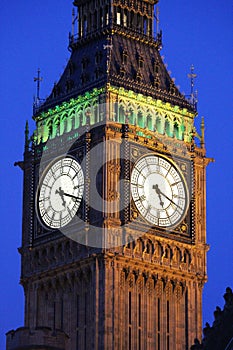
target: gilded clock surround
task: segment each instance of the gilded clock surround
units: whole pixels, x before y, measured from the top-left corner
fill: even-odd
[[[184,177],[181,171],[172,160],[157,153],[148,153],[137,160],[132,169],[131,174],[131,192],[134,204],[141,215],[145,220],[155,226],[161,227],[165,229],[178,226],[179,224],[187,213],[189,202],[189,191]]]
[[[68,156],[56,159],[51,163],[49,165],[44,172],[41,177],[36,196],[36,211],[38,219],[42,225],[48,228],[57,229],[67,225],[75,216],[80,206],[83,194],[84,184],[84,178],[83,171],[79,163],[73,158]]]

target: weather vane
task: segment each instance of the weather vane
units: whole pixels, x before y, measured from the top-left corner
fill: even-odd
[[[190,99],[192,103],[194,108],[196,109],[197,105],[197,91],[194,92],[194,81],[197,76],[198,75],[194,73],[194,65],[192,64],[190,68],[190,73],[187,75],[190,80],[190,89],[191,87],[190,95]]]
[[[37,110],[40,106],[45,100],[41,98],[40,97],[40,85],[43,79],[40,75],[40,68],[38,68],[37,75],[37,77],[34,77],[34,82],[37,82],[37,91],[36,98],[34,95],[33,109],[33,113],[37,112]]]
[[[71,34],[73,38],[75,34],[74,32],[75,30],[74,25],[75,27],[75,22],[78,21],[78,17],[79,16],[75,15],[75,10],[73,7],[72,12],[72,33]]]
[[[37,77],[34,77],[34,82],[37,82],[37,90],[36,101],[40,101],[40,83],[41,83],[43,79],[40,75],[40,68],[38,68],[37,75]]]
[[[154,14],[155,19],[156,23],[156,41],[158,45],[158,48],[159,50],[162,49],[162,30],[159,29],[160,20],[159,19],[159,8],[160,7],[156,6],[156,14]]]

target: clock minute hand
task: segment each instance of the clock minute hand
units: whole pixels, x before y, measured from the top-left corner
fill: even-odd
[[[63,191],[63,195],[69,197],[73,198],[77,200],[78,198],[78,197],[68,193],[64,192]]]
[[[183,209],[170,198],[165,194],[159,190],[161,195],[162,195],[167,199],[173,204],[182,210]]]

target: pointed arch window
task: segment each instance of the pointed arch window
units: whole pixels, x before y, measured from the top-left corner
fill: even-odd
[[[175,94],[175,87],[173,83],[171,84],[170,85],[170,92],[171,94]]]
[[[142,79],[142,75],[139,71],[136,76],[136,81],[139,83],[141,83]]]
[[[62,128],[61,132],[63,133],[67,131],[68,122],[67,124],[68,118],[67,114],[64,114],[61,118],[61,130]]]
[[[121,67],[120,69],[120,73],[121,77],[125,77],[126,72],[124,67]]]
[[[87,73],[82,73],[81,77],[81,81],[82,85],[87,84],[85,83],[89,82],[90,78],[89,79],[89,74]]]
[[[176,122],[175,121],[174,128],[174,138],[175,136],[178,140],[180,138],[179,127],[178,123]]]
[[[53,137],[53,125],[52,120],[49,120],[48,125],[47,123],[48,133],[48,137]]]
[[[157,89],[159,89],[160,84],[159,79],[156,78],[154,81],[154,87]]]
[[[143,32],[146,36],[148,33],[148,21],[147,17],[144,17],[143,20]]]
[[[154,69],[156,74],[160,73],[159,72],[159,66],[158,61],[155,65]]]
[[[152,116],[151,118],[150,114],[148,117],[147,115],[147,127],[149,130],[153,130]]]
[[[161,126],[161,119],[162,118],[158,117],[156,119],[156,130],[160,133],[162,133]]]
[[[144,128],[144,120],[143,116],[141,112],[139,112],[138,115],[138,126],[142,128]]]
[[[100,27],[103,28],[103,10],[104,9],[100,8]]]
[[[56,135],[59,136],[60,134],[60,125],[61,123],[60,118],[56,118],[58,119],[55,121],[56,133]]]
[[[138,58],[138,62],[139,68],[143,68],[144,62],[144,60],[142,56],[139,56]]]
[[[121,25],[121,11],[118,7],[116,14],[116,21],[117,25]]]
[[[99,110],[97,106],[94,106],[93,111],[94,123],[98,123],[99,121]]]
[[[129,123],[132,125],[134,125],[134,116],[133,109],[130,108],[129,111]]]
[[[109,8],[107,5],[105,8],[105,25],[108,25],[109,23]]]
[[[166,118],[165,123],[165,134],[169,136],[170,136],[170,124],[168,120]]]
[[[127,64],[128,58],[128,54],[126,49],[123,49],[123,51],[121,51],[121,54],[122,62],[124,65]]]
[[[133,11],[130,11],[129,18],[129,24],[130,28],[134,28],[135,24],[135,15]]]
[[[101,67],[100,69],[99,67],[95,69],[95,78],[98,79],[103,75],[103,71]]]
[[[142,32],[141,31],[141,15],[139,14],[137,14],[137,27],[138,31]]]
[[[123,26],[126,27],[127,27],[128,21],[128,14],[127,10],[124,10],[123,17]]]

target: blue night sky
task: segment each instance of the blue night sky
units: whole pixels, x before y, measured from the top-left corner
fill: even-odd
[[[197,77],[195,86],[198,91],[198,109],[199,115],[196,120],[196,127],[200,126],[201,116],[205,116],[207,156],[215,158],[215,163],[210,164],[207,169],[207,243],[211,245],[208,257],[208,281],[204,288],[203,303],[203,323],[213,321],[213,311],[217,305],[223,307],[223,295],[227,286],[233,287],[232,275],[233,267],[233,214],[232,210],[233,188],[233,120],[232,116],[233,106],[232,90],[233,84],[233,5],[232,0],[193,1],[181,0],[160,0],[160,27],[163,32],[163,55],[170,71],[181,91],[187,94],[190,92],[190,83],[187,77],[191,64],[194,64]],[[0,117],[1,127],[0,148],[1,170],[0,195],[1,220],[0,265],[1,270],[0,279],[0,350],[5,348],[5,332],[23,325],[24,296],[22,288],[19,284],[20,270],[20,257],[16,249],[21,246],[22,186],[22,170],[13,166],[14,162],[22,159],[23,154],[25,121],[29,120],[31,133],[34,127],[31,119],[33,96],[36,92],[36,86],[33,80],[39,66],[43,77],[41,89],[41,97],[46,97],[50,92],[55,81],[59,79],[69,57],[68,44],[68,33],[71,29],[72,0],[15,1],[1,0],[0,27],[0,45],[1,49],[0,62],[1,79],[0,86],[1,110]]]

